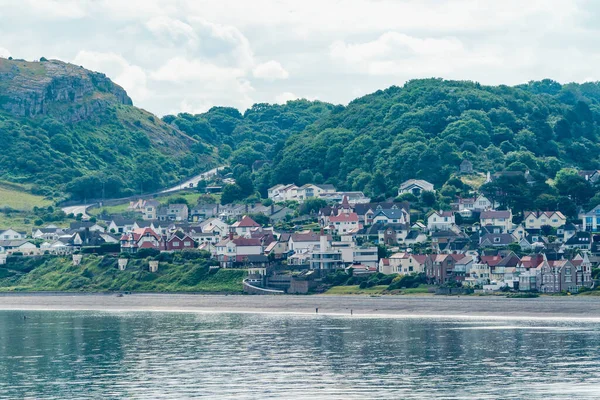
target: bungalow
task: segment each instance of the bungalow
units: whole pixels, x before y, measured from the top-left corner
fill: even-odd
[[[93,231],[105,232],[105,228],[101,226],[94,222],[84,221],[80,222],[74,222],[70,223],[70,230],[73,231],[82,231],[86,230]]]
[[[61,229],[56,227],[52,228],[45,227],[47,228],[37,228],[33,230],[32,235],[33,239],[41,239],[53,241],[58,239],[65,232]]]
[[[38,253],[38,249],[36,245],[26,240],[19,239],[17,240],[0,240],[0,253],[4,253],[11,254],[17,252],[23,253],[23,255],[33,255]]]
[[[493,211],[495,210],[488,210],[480,212],[480,223],[482,227],[487,225],[498,226],[502,227],[503,232],[508,232],[512,227],[512,214],[511,210]]]
[[[107,229],[109,232],[118,233],[124,233],[131,232],[134,228],[135,220],[131,219],[127,219],[118,217],[114,217],[110,222]]]
[[[566,224],[566,217],[559,211],[554,211],[542,212],[526,211],[524,214],[525,229],[539,229],[543,226],[550,226],[554,228],[558,228]]]
[[[424,180],[410,179],[401,184],[398,191],[399,196],[406,193],[410,193],[418,197],[420,196],[423,191],[430,191],[434,192],[434,185]]]
[[[450,230],[453,225],[455,225],[455,214],[451,211],[440,211],[433,211],[428,217],[427,223],[427,227],[429,231]]]
[[[0,232],[0,240],[14,240],[25,239],[27,236],[26,232],[17,231],[11,228],[9,228],[9,229],[1,231]]]
[[[312,198],[319,197],[323,194],[331,194],[337,192],[334,186],[330,184],[317,184],[319,185],[311,184],[306,184],[296,189],[296,194],[297,200],[301,202],[307,199]]]

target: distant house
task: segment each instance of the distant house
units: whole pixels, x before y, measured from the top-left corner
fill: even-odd
[[[70,230],[73,231],[82,231],[87,230],[92,231],[105,232],[105,228],[101,226],[96,223],[87,221],[82,221],[80,222],[74,222],[70,223]]]
[[[530,211],[525,211],[524,214],[524,221],[526,229],[539,229],[543,226],[550,226],[554,228],[558,228],[566,224],[566,217],[559,211],[536,212]]]
[[[313,232],[298,232],[292,234],[289,239],[289,250],[296,252],[301,252],[311,250],[316,247],[320,246],[320,234]],[[331,235],[328,235],[327,239],[330,243],[332,239]]]
[[[372,222],[375,223],[381,222],[386,224],[391,223],[397,224],[395,223],[403,224],[410,223],[410,216],[404,209],[400,208],[396,208],[392,209],[377,209],[372,217]]]
[[[428,216],[427,223],[427,229],[430,231],[450,230],[453,225],[455,225],[455,214],[451,211],[434,211]]]
[[[158,201],[154,200],[146,200],[143,205],[142,212],[142,216],[144,220],[156,220],[157,218],[157,214],[159,206],[160,208],[160,204]]]
[[[579,176],[580,176],[591,182],[592,184],[597,182],[600,178],[600,170],[580,170],[582,171],[578,171]]]
[[[463,160],[460,165],[459,168],[459,172],[462,174],[469,174],[473,173],[473,167],[472,163],[468,160]]]
[[[165,245],[165,249],[168,251],[174,251],[189,250],[194,249],[195,245],[194,239],[188,235],[181,232],[177,232],[170,237],[170,238],[166,240]]]
[[[25,239],[27,235],[26,232],[22,232],[9,228],[9,229],[1,231],[0,232],[0,240],[14,240]]]
[[[410,193],[418,197],[420,196],[423,191],[430,191],[434,192],[434,185],[424,180],[410,179],[401,184],[398,191],[398,195],[401,195],[405,193]]]
[[[487,225],[498,226],[503,228],[503,232],[507,232],[513,227],[512,220],[512,214],[511,210],[493,211],[495,210],[489,210],[480,212],[480,223],[482,227]]]
[[[231,234],[230,237],[219,242],[216,246],[217,259],[222,267],[231,267],[237,263],[241,263],[250,262],[250,257],[255,256],[260,256],[264,257],[264,247],[261,239],[255,238],[233,238]]]
[[[502,247],[507,246],[512,243],[516,241],[512,234],[506,233],[490,233],[482,236],[480,243],[480,247]]]
[[[261,225],[256,222],[248,216],[243,216],[241,220],[236,222],[231,225],[231,229],[234,230],[237,235],[243,236],[249,233],[254,230],[262,230]]]
[[[345,234],[354,231],[358,230],[359,226],[358,214],[351,212],[353,213],[341,213],[338,215],[329,217],[329,223],[331,228],[339,235]]]
[[[296,190],[297,201],[301,202],[307,199],[312,198],[319,197],[323,194],[331,194],[337,192],[334,186],[330,184],[305,184]]]
[[[157,219],[160,221],[188,221],[189,211],[187,204],[170,204],[159,208],[157,212]]]
[[[579,215],[579,217],[582,221],[582,230],[590,232],[598,232],[600,225],[600,204],[591,210],[585,213]]]
[[[212,234],[216,236],[222,237],[227,235],[229,231],[229,225],[225,222],[218,218],[212,218],[201,222],[200,226],[203,233],[208,233]]]
[[[135,223],[135,220],[131,219],[127,219],[119,217],[114,217],[108,225],[108,232],[121,233],[133,231]]]
[[[121,252],[134,253],[138,252],[141,249],[148,249],[163,250],[163,238],[150,228],[145,228],[143,229],[137,229],[132,232],[123,234],[120,239]]]
[[[578,232],[570,238],[564,242],[564,247],[567,249],[591,250],[592,244],[592,235],[588,232]]]

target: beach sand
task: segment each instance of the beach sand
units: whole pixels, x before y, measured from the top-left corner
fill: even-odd
[[[286,295],[282,296],[208,295],[172,294],[132,294],[119,297],[113,294],[20,294],[0,294],[0,310],[85,310],[108,311],[157,311],[180,312],[230,312],[312,314],[326,315],[351,315],[355,317],[409,317],[488,318],[555,319],[600,320],[600,298],[590,297],[543,297],[531,299],[511,299],[489,296],[485,297],[407,296],[383,296],[379,297],[359,296],[331,296],[323,295],[301,296]]]

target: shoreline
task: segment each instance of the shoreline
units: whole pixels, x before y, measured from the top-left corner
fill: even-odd
[[[0,311],[90,311],[113,312],[169,312],[192,313],[243,313],[318,316],[352,316],[364,318],[437,318],[460,319],[568,320],[600,322],[600,299],[592,297],[544,297],[529,299],[510,299],[502,297],[478,297],[388,296],[377,297],[357,296],[330,296],[324,295],[302,296],[266,296],[193,294],[131,294],[118,297],[112,294],[64,293],[2,293],[0,297]]]

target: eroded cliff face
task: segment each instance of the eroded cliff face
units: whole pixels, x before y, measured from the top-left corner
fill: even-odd
[[[111,104],[119,103],[132,106],[132,101],[127,94],[124,89],[114,83],[103,74],[90,71],[78,66],[54,60],[39,62],[31,62],[16,60],[0,59],[0,109],[17,116],[30,117],[41,115],[47,115],[62,121],[71,123],[90,118],[95,114]]]

